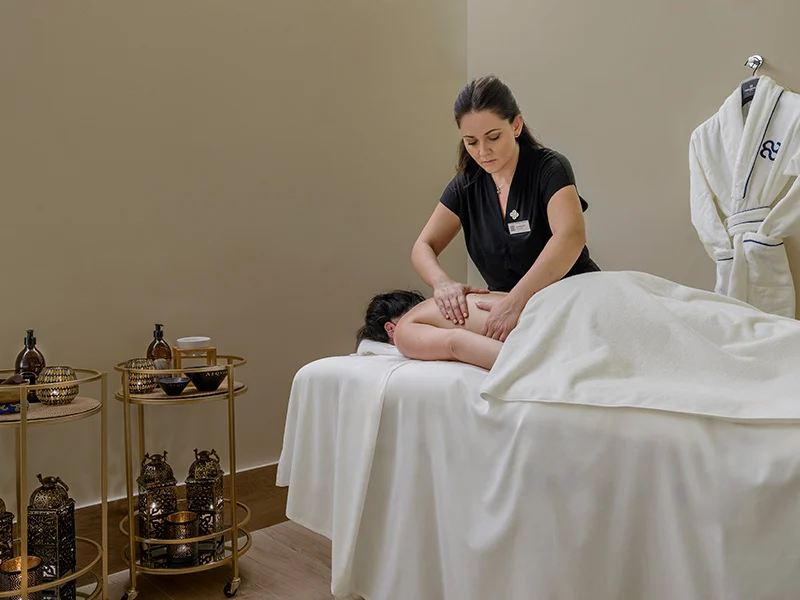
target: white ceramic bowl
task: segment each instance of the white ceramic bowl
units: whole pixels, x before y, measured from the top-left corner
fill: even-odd
[[[176,345],[182,349],[190,349],[207,347],[211,345],[211,338],[203,336],[194,336],[190,337],[184,337],[176,340]]]

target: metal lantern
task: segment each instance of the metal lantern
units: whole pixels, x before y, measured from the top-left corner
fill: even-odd
[[[139,520],[139,535],[144,538],[157,539],[167,539],[166,517],[178,511],[177,494],[177,483],[171,467],[166,461],[167,451],[160,455],[146,454],[142,462],[140,475],[137,480],[139,492],[138,500]],[[163,544],[152,544],[140,542],[141,553],[140,560],[143,565],[152,568],[166,566],[167,545]]]
[[[4,501],[0,497],[0,563],[14,556],[13,537],[13,525],[14,515],[10,512],[6,511],[6,507]]]
[[[73,572],[76,565],[76,545],[74,512],[75,508],[74,500],[68,495],[69,487],[58,477],[43,477],[40,473],[37,477],[41,485],[31,494],[28,509],[28,553],[42,560],[42,581],[46,582],[62,578]],[[74,580],[43,593],[43,597],[61,600],[74,600],[76,596],[76,581]]]
[[[187,508],[198,515],[200,520],[199,531],[200,537],[224,530],[224,511],[223,478],[224,473],[220,465],[220,459],[215,450],[198,452],[195,448],[195,460],[190,467],[186,485]],[[224,557],[224,536],[219,536],[199,543],[199,560],[202,565],[219,560]]]

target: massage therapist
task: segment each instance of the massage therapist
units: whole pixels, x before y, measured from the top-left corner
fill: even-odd
[[[514,328],[525,305],[536,292],[565,277],[600,269],[589,256],[583,213],[589,205],[578,194],[572,169],[566,157],[541,145],[528,130],[511,90],[495,76],[487,76],[471,81],[460,91],[454,106],[455,119],[463,137],[458,149],[457,173],[445,189],[433,213],[413,246],[412,261],[421,278],[433,288],[436,304],[447,319],[461,325],[468,316],[465,294],[488,292],[454,281],[441,267],[437,259],[463,226],[468,254],[491,290],[509,292],[503,301],[476,305],[491,312],[482,334],[502,342]]]

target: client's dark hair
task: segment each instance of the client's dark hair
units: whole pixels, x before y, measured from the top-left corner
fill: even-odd
[[[390,340],[385,328],[386,323],[403,315],[416,305],[424,301],[424,296],[418,291],[397,290],[390,292],[378,294],[372,298],[367,308],[365,316],[365,322],[358,332],[357,337],[357,344],[366,339],[378,342],[388,343]]]

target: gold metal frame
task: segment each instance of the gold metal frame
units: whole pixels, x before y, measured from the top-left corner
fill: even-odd
[[[153,394],[139,395],[130,393],[129,380],[131,374],[144,374],[159,377],[168,377],[183,374],[183,367],[162,370],[128,369],[124,362],[116,365],[115,370],[121,373],[121,388],[115,395],[115,399],[123,403],[126,476],[128,514],[120,522],[119,526],[122,533],[128,536],[128,547],[122,550],[122,558],[129,567],[130,585],[122,600],[133,600],[138,596],[137,573],[160,575],[197,573],[232,563],[232,577],[223,589],[226,597],[234,597],[241,583],[238,559],[249,550],[252,544],[252,536],[244,528],[250,518],[250,508],[236,500],[236,459],[235,398],[247,392],[247,386],[235,383],[235,369],[248,363],[244,358],[231,355],[217,355],[216,359],[225,361],[224,365],[203,366],[193,367],[193,370],[204,371],[214,370],[224,366],[227,370],[227,386],[214,392],[199,393],[185,392],[178,396],[153,397]],[[230,472],[230,497],[224,500],[229,507],[229,518],[230,526],[219,532],[195,538],[178,540],[152,540],[138,536],[135,504],[136,492],[134,485],[133,460],[133,439],[130,410],[134,404],[137,409],[139,462],[145,458],[145,406],[172,406],[222,400],[227,399],[227,411]],[[199,566],[176,568],[148,568],[138,564],[136,548],[138,542],[166,544],[178,544],[215,538],[230,535],[231,545],[225,545],[226,555],[220,560]],[[237,507],[244,509],[245,517],[239,522]],[[240,533],[244,538],[244,542],[240,543]]]
[[[22,560],[22,589],[0,593],[0,599],[19,596],[27,600],[29,593],[55,588],[88,574],[98,582],[95,588],[87,598],[93,600],[102,594],[102,600],[108,600],[108,523],[107,478],[107,374],[96,370],[73,368],[78,380],[33,385],[23,384],[19,386],[20,408],[18,419],[0,419],[0,429],[14,428],[16,436],[16,491],[19,538],[15,540]],[[101,544],[89,539],[76,536],[76,543],[84,543],[93,547],[96,553],[89,565],[67,576],[28,588],[27,564],[28,544],[27,502],[27,428],[66,422],[88,418],[99,413],[101,416],[101,505],[102,531]],[[28,421],[27,390],[31,390],[89,384],[97,381],[101,382],[101,398],[94,407],[80,413],[41,418]],[[90,570],[102,561],[102,574],[100,580]],[[63,412],[64,406],[43,407],[43,411]],[[14,370],[0,369],[0,376],[14,374]]]

